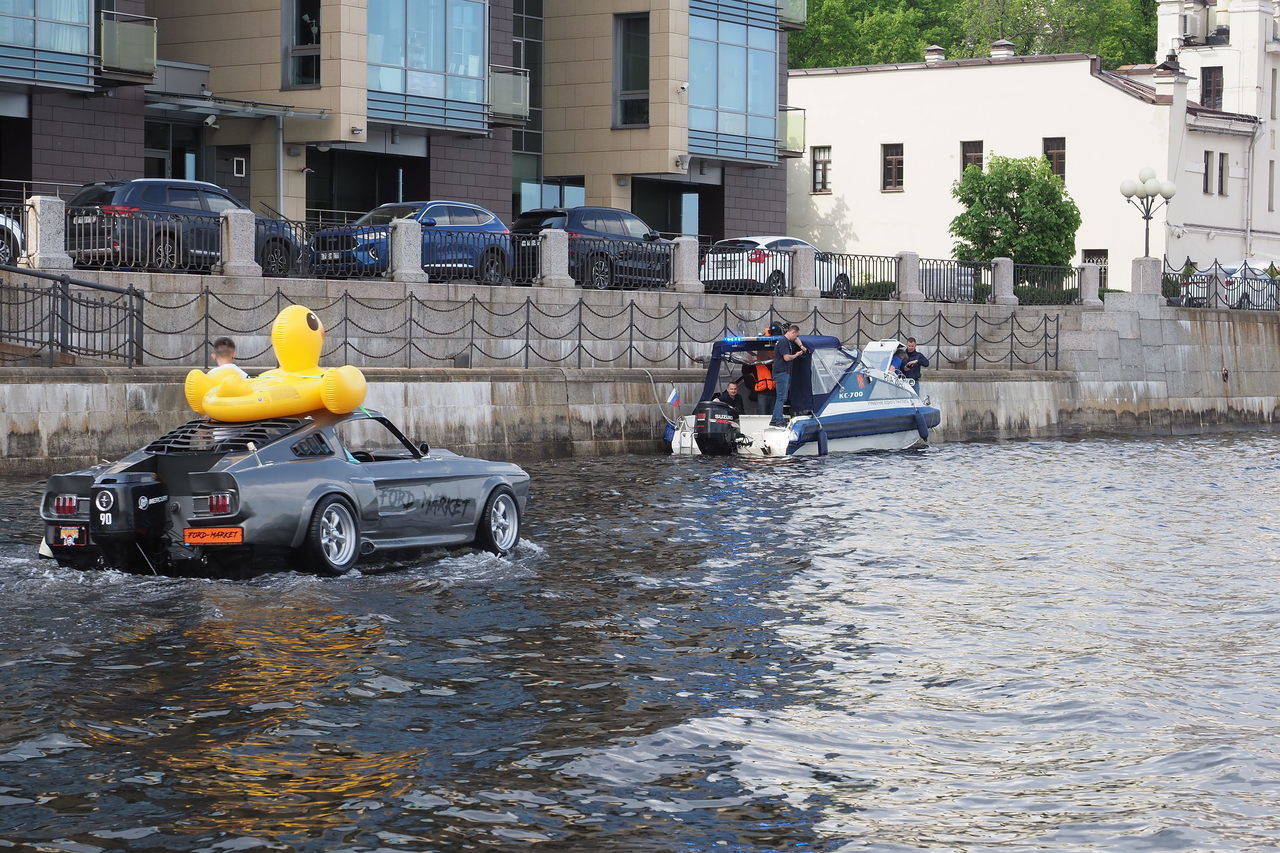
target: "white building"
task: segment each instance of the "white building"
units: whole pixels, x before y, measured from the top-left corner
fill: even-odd
[[[1177,260],[1237,262],[1246,257],[1280,259],[1280,214],[1276,213],[1275,140],[1280,38],[1276,4],[1268,0],[1218,0],[1159,0],[1158,44],[1177,53],[1173,62],[1106,71],[1088,55],[1014,56],[1010,42],[995,42],[990,58],[948,61],[935,46],[921,63],[790,71],[791,103],[807,109],[807,156],[791,163],[788,175],[788,230],[825,250],[865,254],[916,252],[923,257],[950,258],[954,241],[947,228],[960,209],[950,190],[967,164],[981,164],[991,156],[1047,156],[1082,212],[1075,260],[1113,264],[1108,286],[1128,289],[1129,259],[1143,255],[1144,229],[1141,215],[1120,195],[1119,184],[1147,166],[1176,183],[1177,196],[1151,220],[1150,252]]]

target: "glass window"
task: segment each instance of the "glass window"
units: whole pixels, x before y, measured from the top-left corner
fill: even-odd
[[[90,20],[90,4],[84,0],[38,0],[36,11],[36,16],[42,19],[70,23],[88,24]],[[30,3],[20,4],[29,7]]]
[[[643,126],[649,124],[649,107],[650,43],[648,15],[628,15],[615,18],[615,108],[614,123],[619,126]]]
[[[1220,65],[1215,67],[1201,67],[1201,104],[1208,109],[1221,110],[1223,102],[1223,69]]]
[[[1223,196],[1227,196],[1227,186],[1229,174],[1229,154],[1225,152],[1218,153],[1218,195]]]
[[[35,38],[35,30],[34,21],[17,18],[0,16],[0,43],[18,46],[34,46]]]
[[[141,201],[148,204],[163,206],[168,204],[168,195],[165,186],[161,184],[154,184],[146,186],[141,195]]]
[[[900,191],[904,189],[904,147],[902,143],[882,145],[882,191]]]
[[[401,66],[405,64],[405,42],[402,34],[405,22],[405,0],[370,0],[367,11],[368,40],[367,61],[372,64]]]
[[[776,89],[778,70],[775,54],[759,50],[750,50],[748,56],[748,113],[759,116],[770,116],[776,113],[777,103]]]
[[[721,44],[719,52],[719,78],[718,105],[721,110],[728,110],[745,113],[747,104],[746,89],[742,84],[746,77],[746,50],[740,47]]]
[[[286,0],[282,5],[282,13],[284,17],[283,35],[285,52],[284,88],[314,88],[320,86],[320,49],[321,31],[320,0]]]
[[[831,189],[830,179],[831,157],[831,146],[816,146],[811,149],[811,168],[812,182],[811,193],[829,193]]]
[[[0,0],[0,14],[14,15],[31,17],[34,16],[34,0]]]
[[[692,108],[709,108],[714,109],[716,105],[717,81],[716,65],[717,47],[714,42],[691,40],[689,47],[690,54],[689,61],[689,103]],[[714,129],[714,119],[710,127],[705,129]]]
[[[368,0],[368,86],[370,90],[484,104],[486,95],[487,49],[486,4],[477,0]]]
[[[204,210],[200,197],[200,193],[196,189],[181,187],[170,187],[168,191],[168,205],[176,207],[187,208],[193,210]]]
[[[448,11],[449,22],[448,69],[449,74],[481,77],[484,52],[484,7],[482,3],[465,0],[450,0]]]
[[[225,210],[236,210],[241,209],[241,205],[234,200],[226,196],[216,193],[205,191],[205,198],[208,209],[215,213],[220,213]]]
[[[760,141],[757,147],[771,159],[776,147],[778,98],[778,35],[775,29],[727,20],[713,20],[694,13],[690,18],[689,67],[689,128],[693,130]],[[694,144],[712,148],[730,146],[741,157],[742,140],[719,140]]]
[[[984,168],[983,141],[961,141],[961,175],[970,165],[975,166],[980,171]]]
[[[408,58],[407,65],[412,68],[441,72],[445,71],[445,29],[438,24],[444,18],[443,0],[415,0],[410,3],[408,14]],[[441,82],[440,89],[443,97],[443,86]],[[399,22],[403,25],[405,19],[401,18]]]
[[[1203,158],[1202,192],[1205,194],[1211,194],[1213,190],[1213,161],[1214,155],[1212,151],[1203,151]]]
[[[401,68],[397,68],[369,65],[367,71],[367,85],[370,90],[394,92],[405,92],[405,71]]]
[[[650,231],[649,226],[636,216],[628,213],[619,214],[626,235],[633,237],[644,238]]]
[[[1053,174],[1065,180],[1065,137],[1045,137],[1043,141],[1044,156],[1049,162]]]

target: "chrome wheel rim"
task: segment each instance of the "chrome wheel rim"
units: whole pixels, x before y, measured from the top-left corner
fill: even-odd
[[[355,547],[354,522],[350,512],[341,504],[335,503],[326,507],[321,517],[320,532],[320,540],[321,550],[326,559],[334,566],[341,566],[350,561],[354,553]]]
[[[491,254],[482,259],[480,278],[482,282],[488,284],[496,284],[501,282],[503,277],[503,270],[501,260],[496,256]]]
[[[604,258],[597,258],[592,262],[591,269],[591,278],[593,285],[596,289],[606,289],[610,286],[612,278],[609,261]]]
[[[495,546],[503,552],[509,551],[515,546],[518,536],[518,510],[514,500],[509,494],[503,493],[495,497],[490,509],[489,520],[489,527],[491,539]]]
[[[265,251],[264,256],[263,270],[265,274],[277,275],[281,275],[288,271],[288,260],[284,249],[278,244],[273,243],[269,245]]]
[[[171,268],[176,266],[177,254],[176,246],[169,240],[165,239],[157,246],[154,254],[155,258],[156,266],[160,268]]]

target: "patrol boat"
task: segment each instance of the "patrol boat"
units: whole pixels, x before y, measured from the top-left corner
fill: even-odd
[[[870,343],[861,351],[844,347],[836,337],[820,335],[801,335],[798,339],[811,353],[794,362],[785,426],[770,426],[770,415],[740,414],[731,406],[711,398],[748,366],[771,359],[779,336],[727,337],[713,344],[704,385],[693,413],[682,417],[666,430],[673,454],[729,455],[771,457],[912,448],[927,441],[931,429],[940,424],[940,411],[921,400],[913,382],[890,371],[891,359],[901,343],[893,338]]]

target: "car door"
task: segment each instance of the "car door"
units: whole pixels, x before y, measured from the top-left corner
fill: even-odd
[[[424,223],[423,234],[422,262],[424,269],[439,269],[447,266],[450,255],[450,237],[452,221],[452,205],[437,203],[425,206],[418,219]],[[434,221],[434,224],[426,224],[427,221]]]
[[[166,193],[169,207],[181,223],[180,252],[185,266],[201,267],[210,265],[220,259],[220,219],[209,211],[200,190],[193,187],[169,186]]]
[[[450,224],[444,242],[445,264],[454,269],[471,269],[475,267],[478,256],[477,247],[480,239],[477,234],[481,220],[479,212],[471,207],[456,204],[448,206]]]
[[[656,241],[648,239],[651,229],[638,217],[626,211],[616,211],[611,222],[621,240],[625,241],[629,274],[633,280],[633,285],[648,285],[665,282],[669,276],[665,273],[669,265],[664,250],[666,244],[660,244]]]
[[[205,209],[209,211],[213,219],[212,225],[215,230],[212,236],[213,261],[221,260],[221,215],[224,210],[233,210],[244,209],[242,204],[226,195],[208,190],[202,191]],[[262,235],[255,232],[255,254],[257,245],[261,241]]]
[[[386,543],[402,542],[423,545],[470,541],[480,510],[471,478],[448,458],[423,456],[395,426],[383,417],[356,417],[335,425],[334,433],[351,468],[350,478],[370,483],[377,496],[377,519],[362,518],[362,533],[371,540]]]
[[[772,266],[783,273],[785,282],[790,283],[792,279],[792,264],[794,250],[800,246],[809,246],[803,241],[792,238],[781,238],[767,243],[765,249],[775,253],[775,259]]]

